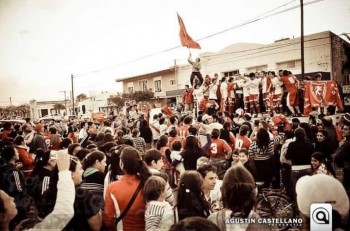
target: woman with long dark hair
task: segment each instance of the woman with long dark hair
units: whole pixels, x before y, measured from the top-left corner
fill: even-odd
[[[103,193],[104,183],[106,163],[106,156],[103,152],[97,151],[93,151],[86,156],[83,161],[83,166],[84,172],[83,177],[83,181],[81,185],[82,188],[88,190],[93,193],[97,194],[103,201]]]
[[[209,205],[204,196],[202,189],[203,179],[199,172],[195,171],[186,171],[180,178],[179,186],[177,198],[177,203],[176,208],[178,212],[179,220],[182,220],[188,217],[198,216],[203,217],[208,217],[210,213],[209,210]]]
[[[201,148],[198,140],[195,136],[191,135],[186,137],[185,146],[184,144],[184,149],[180,154],[183,158],[183,162],[185,170],[196,170],[196,167],[197,161],[200,157],[205,156],[212,142],[211,137],[211,129],[207,126],[203,125],[204,131],[205,129],[207,139],[207,143],[202,147]]]
[[[145,202],[143,198],[143,194],[142,189],[147,178],[151,175],[146,164],[142,160],[141,155],[134,147],[125,147],[121,153],[120,160],[120,165],[125,175],[124,175],[117,181],[111,183],[107,188],[105,196],[105,207],[103,219],[106,230],[115,230],[114,224],[115,220],[126,208],[135,193],[135,198],[129,210],[121,221],[117,225],[117,230],[132,231],[145,231],[145,225],[144,215],[145,207]],[[139,191],[137,190],[141,187]]]
[[[321,130],[316,133],[315,151],[320,152],[322,152],[325,157],[328,161],[331,161],[331,154],[333,153],[331,145],[328,138],[328,134],[327,131],[323,130]]]
[[[229,122],[224,122],[223,127],[220,131],[220,139],[221,139],[225,140],[232,149],[236,148],[235,147],[235,137],[232,132],[232,124]]]
[[[252,142],[248,150],[249,155],[254,161],[256,169],[256,180],[264,182],[263,187],[269,188],[271,183],[274,171],[275,166],[274,155],[274,140],[271,139],[268,131],[264,128],[259,128],[256,135],[256,140]]]

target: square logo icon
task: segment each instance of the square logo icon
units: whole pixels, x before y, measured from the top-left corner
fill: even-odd
[[[310,207],[310,230],[313,231],[332,231],[332,205],[328,203],[312,203]]]

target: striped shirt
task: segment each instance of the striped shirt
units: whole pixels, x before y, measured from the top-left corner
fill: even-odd
[[[167,202],[154,201],[150,201],[147,205],[145,213],[145,229],[146,231],[153,230],[166,230],[172,225],[175,223],[174,218],[174,208]]]
[[[146,149],[146,143],[144,139],[145,138],[139,137],[134,137],[132,138],[133,142],[135,148],[142,153],[144,153]]]
[[[257,161],[270,159],[274,154],[274,140],[270,140],[268,146],[262,149],[261,149],[257,146],[256,141],[252,142],[249,148],[248,152],[250,156],[253,160],[257,160]]]

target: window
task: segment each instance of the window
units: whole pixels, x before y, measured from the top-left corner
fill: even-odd
[[[176,85],[176,81],[173,79],[171,79],[170,82],[170,86],[172,86]]]
[[[224,72],[224,77],[230,77],[236,75],[240,74],[239,73],[239,70],[233,70],[235,71]]]
[[[147,85],[147,80],[143,80],[139,81],[139,90],[142,91],[147,91],[148,90]]]
[[[254,72],[267,71],[267,65],[262,65],[260,66],[250,67],[246,69],[248,73]]]
[[[278,70],[279,69],[287,69],[301,67],[301,60],[289,60],[291,61],[280,62],[282,63],[277,63]]]
[[[133,87],[128,87],[128,93],[133,93]]]
[[[154,80],[155,92],[161,92],[161,80],[156,80],[155,82]]]

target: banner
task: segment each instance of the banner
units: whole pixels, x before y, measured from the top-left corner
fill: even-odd
[[[183,21],[181,17],[177,14],[180,27],[180,31],[179,34],[182,46],[189,47],[187,48],[201,49],[200,45],[196,42],[189,36],[187,32]]]
[[[312,111],[312,107],[317,107],[336,106],[340,111],[343,110],[343,104],[340,97],[339,92],[337,85],[337,83],[333,80],[329,80],[331,81],[307,81],[305,85],[304,102],[304,114],[308,114]]]

